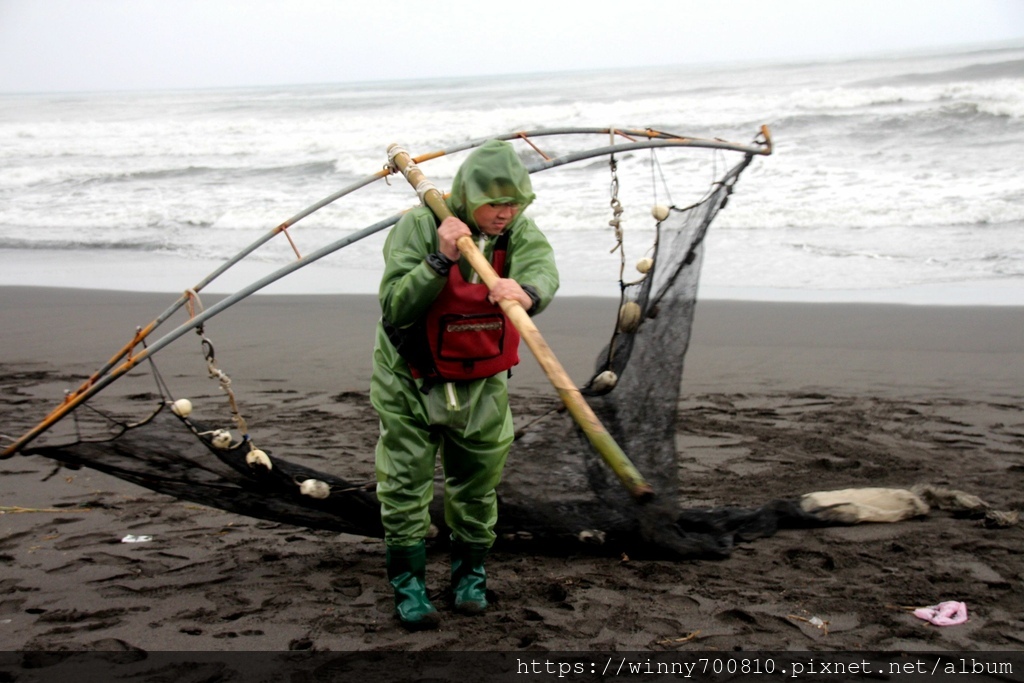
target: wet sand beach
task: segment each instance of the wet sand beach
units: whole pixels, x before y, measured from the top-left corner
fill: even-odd
[[[0,650],[483,650],[620,651],[773,650],[1024,650],[1024,529],[934,507],[927,516],[897,523],[786,530],[740,545],[726,559],[673,561],[636,558],[620,553],[551,555],[525,547],[496,549],[487,564],[494,606],[478,619],[455,615],[444,601],[448,557],[437,549],[429,557],[428,578],[445,620],[437,632],[407,633],[394,621],[381,541],[248,518],[170,498],[88,469],[70,470],[37,456],[0,460],[0,558]],[[1006,513],[1024,510],[1024,308],[701,301],[698,305],[679,403],[680,485],[695,506],[756,505],[813,491],[872,486],[908,488],[921,483],[963,491]],[[254,432],[330,459],[354,459],[370,478],[377,422],[367,396],[377,306],[373,296],[254,296],[205,326]],[[0,434],[17,437],[175,299],[170,294],[0,287]],[[563,297],[536,322],[574,381],[584,382],[615,322],[615,300]],[[196,336],[190,332],[155,357],[164,381],[198,402],[223,400],[207,374]],[[523,422],[553,401],[553,390],[527,353],[510,382],[516,420]],[[144,371],[116,383],[99,396],[107,409],[131,413],[153,394],[153,379]],[[913,616],[910,610],[948,600],[965,601],[971,619],[960,626],[937,627]],[[71,423],[45,438],[68,438]],[[162,331],[185,321],[180,312]]]

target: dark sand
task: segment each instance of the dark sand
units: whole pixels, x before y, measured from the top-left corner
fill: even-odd
[[[392,617],[381,542],[250,519],[169,498],[90,470],[61,470],[42,458],[18,456],[0,462],[3,513],[0,517],[0,650],[76,650],[140,648],[144,650],[677,650],[1023,650],[1024,635],[1024,527],[988,528],[981,521],[934,509],[926,518],[892,524],[789,530],[739,546],[728,560],[657,562],[618,555],[548,556],[526,550],[493,552],[488,566],[495,605],[482,618],[455,616],[443,600],[448,558],[433,551],[427,573],[445,620],[436,632],[409,634]],[[870,486],[905,487],[925,483],[967,491],[1001,510],[1024,510],[1024,310],[1017,308],[788,304],[701,301],[684,374],[679,434],[681,485],[694,506],[753,505],[818,490]],[[370,476],[376,421],[366,396],[376,303],[371,297],[257,296],[214,319],[206,326],[255,434],[319,454],[326,469],[332,458],[352,460]],[[0,434],[18,436],[174,299],[171,295],[0,288]],[[562,298],[536,322],[574,380],[584,381],[615,317],[615,301]],[[161,372],[177,393],[201,402],[223,401],[205,369],[194,333],[156,355]],[[534,361],[527,357],[512,381],[514,408],[520,422],[550,403],[552,391]],[[127,413],[151,405],[152,379],[146,373],[117,382],[100,396],[106,408]],[[971,621],[944,629],[920,621],[907,610],[945,600],[966,601]],[[145,543],[121,543],[127,535],[152,537]]]

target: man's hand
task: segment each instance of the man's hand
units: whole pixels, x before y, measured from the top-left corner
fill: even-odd
[[[465,223],[456,217],[451,216],[444,219],[438,228],[438,234],[441,253],[453,261],[457,261],[461,257],[456,242],[463,236],[472,236],[471,231]],[[515,300],[528,312],[533,306],[533,300],[522,288],[517,281],[507,278],[500,278],[491,289],[488,298],[491,303],[498,304],[504,300]]]
[[[491,303],[498,304],[504,300],[513,300],[518,302],[525,311],[529,311],[533,304],[533,300],[522,288],[516,280],[505,278],[500,278],[490,290],[488,298]]]
[[[457,261],[460,257],[460,253],[456,244],[457,240],[463,236],[471,236],[472,234],[468,226],[463,221],[453,216],[444,219],[438,228],[438,235],[440,243],[440,252],[453,261]]]

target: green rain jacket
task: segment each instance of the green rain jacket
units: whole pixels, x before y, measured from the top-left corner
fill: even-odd
[[[421,393],[422,380],[414,380],[406,360],[399,354],[379,322],[374,352],[371,400],[380,417],[381,432],[376,449],[377,496],[381,504],[381,516],[389,546],[410,546],[426,538],[430,525],[429,506],[432,497],[435,462],[439,449],[445,473],[445,519],[455,539],[486,548],[493,544],[497,511],[496,490],[513,437],[512,417],[508,406],[507,373],[470,381],[447,383]],[[383,318],[398,327],[407,327],[423,317],[448,281],[424,260],[439,250],[438,223],[429,208],[421,207],[406,213],[389,235],[384,246],[386,265],[379,292]],[[525,209],[534,199],[530,179],[510,144],[493,140],[472,152],[456,174],[448,204],[453,213],[472,229],[484,255],[490,258],[497,237],[482,235],[472,221],[473,212],[482,204],[515,202]],[[503,232],[508,234],[506,277],[516,280],[535,298],[530,314],[541,312],[551,301],[560,283],[551,246],[532,220],[521,211]],[[464,258],[457,263],[468,282],[473,272]]]
[[[508,234],[506,277],[515,280],[537,297],[529,315],[536,315],[550,303],[560,283],[552,249],[546,238],[524,211],[535,198],[529,176],[516,156],[511,144],[499,141],[490,141],[479,148],[469,157],[456,174],[447,204],[452,212],[470,227],[483,254],[490,259],[497,238],[480,233],[473,221],[473,212],[483,204],[515,202],[521,206],[520,211],[504,232]],[[439,250],[438,222],[429,208],[420,207],[407,213],[390,233],[383,247],[386,265],[379,292],[383,318],[399,328],[407,327],[422,317],[446,284],[446,276],[439,275],[424,259]],[[405,364],[378,325],[377,348],[390,347],[391,353],[384,353],[388,367],[397,368]],[[460,258],[458,266],[468,282],[474,274],[468,262]]]

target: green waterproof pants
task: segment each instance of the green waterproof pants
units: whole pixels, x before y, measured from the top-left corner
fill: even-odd
[[[445,481],[444,502],[445,520],[455,540],[485,547],[494,545],[497,516],[497,488],[513,439],[513,423],[508,401],[506,373],[480,380],[436,385],[425,395],[404,366],[390,367],[375,353],[375,367],[371,384],[371,401],[380,418],[380,435],[376,448],[377,496],[380,502],[386,542],[393,546],[413,545],[428,536],[430,523],[429,506],[433,498],[435,463],[439,452]]]

